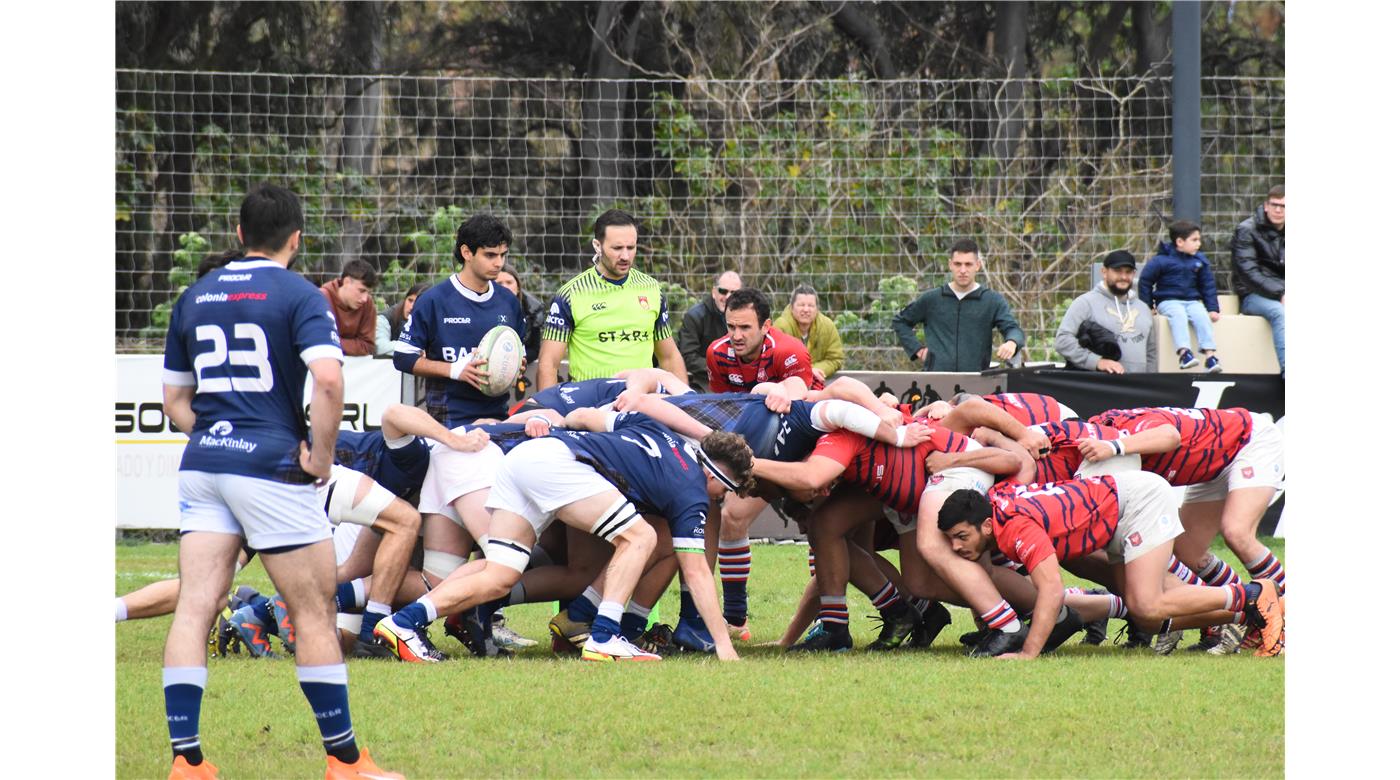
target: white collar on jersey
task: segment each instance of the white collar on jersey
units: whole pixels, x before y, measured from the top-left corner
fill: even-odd
[[[488,290],[484,293],[478,293],[465,286],[460,280],[457,274],[453,273],[450,278],[451,282],[458,293],[470,300],[478,302],[484,302],[490,300],[494,292],[494,284],[488,280]]]
[[[224,268],[231,271],[249,270],[259,268],[282,268],[283,266],[271,260],[263,258],[255,259],[234,260],[225,265]]]

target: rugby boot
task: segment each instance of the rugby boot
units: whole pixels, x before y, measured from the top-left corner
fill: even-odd
[[[1283,648],[1284,611],[1279,599],[1277,585],[1271,579],[1253,581],[1245,586],[1246,597],[1245,610],[1246,617],[1251,626],[1260,630],[1259,645],[1254,654],[1258,657],[1275,657]]]
[[[837,631],[828,630],[823,624],[820,632],[810,632],[804,641],[787,649],[788,653],[823,652],[847,652],[854,646],[848,630],[844,629]]]
[[[405,776],[400,773],[386,771],[378,767],[371,758],[367,749],[361,748],[359,758],[354,764],[347,764],[342,762],[334,756],[327,756],[327,769],[325,775],[325,780],[405,780]]]
[[[622,637],[614,634],[605,642],[598,642],[590,635],[581,652],[581,658],[586,661],[603,662],[643,662],[660,661],[661,657],[657,654],[649,652],[632,644]]]
[[[168,780],[218,780],[218,770],[207,758],[197,765],[191,765],[184,756],[179,756],[174,759]]]
[[[1042,654],[1052,652],[1062,645],[1070,638],[1084,628],[1084,624],[1079,614],[1072,608],[1065,606],[1065,616],[1055,624],[1042,649]]]
[[[552,636],[558,640],[562,640],[576,649],[581,648],[587,641],[591,633],[591,624],[570,619],[566,608],[554,616],[549,622],[549,630]],[[555,652],[560,652],[560,641],[554,642]]]
[[[920,623],[920,618],[916,610],[903,603],[899,603],[880,612],[875,618],[881,621],[882,625],[879,636],[865,650],[879,652],[897,649],[909,636]]]
[[[987,657],[994,657],[1005,654],[1020,652],[1029,630],[1029,622],[1022,622],[1021,627],[1016,633],[996,630],[989,630],[986,636],[969,652],[969,656],[974,658]]]
[[[910,648],[928,648],[945,627],[951,624],[951,616],[947,608],[941,602],[931,602],[925,610],[918,624],[910,635],[909,644]]]
[[[251,605],[246,605],[233,612],[229,621],[240,644],[248,649],[251,657],[279,657],[272,649],[270,637],[275,635]]]
[[[383,618],[375,627],[374,634],[393,652],[395,657],[403,661],[433,663],[445,661],[446,657],[434,646],[425,632],[403,627],[394,622],[393,616]]]
[[[715,653],[715,643],[713,637],[703,624],[691,620],[681,619],[678,623],[672,635],[672,640],[680,652]]]

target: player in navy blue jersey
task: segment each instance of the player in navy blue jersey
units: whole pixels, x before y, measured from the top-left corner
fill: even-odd
[[[577,408],[616,408],[621,412],[638,396],[653,393],[677,395],[691,392],[690,387],[668,371],[656,368],[622,370],[614,378],[602,378],[567,382],[547,388],[513,406],[510,411],[512,415],[544,409],[548,409],[564,415]]]
[[[526,568],[534,541],[556,516],[563,522],[612,543],[616,549],[604,575],[602,599],[583,657],[592,660],[658,660],[621,637],[622,610],[656,545],[656,533],[640,516],[641,511],[662,515],[668,522],[673,548],[696,556],[684,569],[689,577],[709,577],[708,612],[722,630],[712,576],[703,559],[704,521],[710,498],[750,487],[752,454],[738,437],[720,432],[707,437],[698,449],[642,414],[613,414],[613,433],[560,430],[516,446],[498,469],[487,506],[493,510],[484,563],[470,565],[465,576],[455,576],[379,625],[376,632],[406,660],[440,660],[440,656],[423,640],[422,629],[440,613],[460,610],[506,596]],[[731,645],[722,657],[734,657]]]
[[[454,257],[462,266],[462,270],[420,294],[394,348],[393,364],[401,371],[426,378],[426,410],[449,428],[470,423],[481,418],[504,419],[509,395],[488,396],[479,389],[485,380],[485,356],[474,356],[474,350],[488,331],[499,325],[509,325],[524,339],[525,323],[519,299],[494,281],[500,272],[513,239],[510,230],[495,217],[479,213],[459,226]]]
[[[357,746],[349,712],[346,670],[335,632],[333,601],[335,562],[326,513],[317,503],[315,480],[329,478],[343,395],[339,339],[329,306],[316,287],[288,269],[301,244],[302,213],[294,193],[264,184],[248,194],[241,205],[237,232],[247,256],[195,281],[177,301],[172,311],[164,358],[164,406],[174,425],[191,436],[181,462],[179,481],[181,524],[179,597],[166,644],[163,677],[168,725],[174,754],[172,777],[213,777],[216,770],[201,752],[198,725],[206,674],[207,635],[224,603],[243,542],[263,555],[264,566],[300,629],[296,649],[297,676],[321,731],[330,774],[353,768],[383,774]],[[303,416],[302,396],[308,370],[313,378],[309,433]]]

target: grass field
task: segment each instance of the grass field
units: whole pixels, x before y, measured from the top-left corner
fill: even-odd
[[[453,660],[434,666],[350,660],[351,704],[357,734],[382,766],[414,778],[475,776],[818,777],[963,776],[1022,777],[1280,777],[1284,769],[1284,660],[1177,652],[1164,658],[1111,645],[1121,621],[1111,622],[1108,644],[1080,647],[1078,637],[1054,656],[1028,662],[968,659],[956,638],[973,627],[967,609],[953,609],[954,621],[929,651],[808,657],[785,656],[775,648],[738,646],[745,660],[735,665],[687,657],[647,665],[594,665],[550,656],[546,625],[554,606],[524,604],[507,610],[511,627],[542,644],[508,661],[465,658],[465,650],[435,627],[432,637]],[[295,683],[292,660],[212,659],[200,730],[205,753],[227,778],[319,777],[324,771],[323,751],[307,705]],[[124,778],[165,777],[170,759],[161,688],[161,653],[168,617],[116,625],[116,774]],[[750,605],[756,643],[777,639],[807,578],[805,545],[755,546]],[[117,594],[176,574],[174,544],[132,544],[116,547]],[[852,633],[859,649],[878,632],[867,600],[851,590]],[[256,562],[237,580],[269,593],[270,585]],[[675,622],[674,588],[660,604],[662,620]],[[1282,559],[1283,540],[1264,539]],[[1223,548],[1215,552],[1244,570]]]

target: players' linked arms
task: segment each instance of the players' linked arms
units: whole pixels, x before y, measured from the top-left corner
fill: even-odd
[[[421,436],[437,441],[455,450],[466,452],[480,451],[490,439],[484,432],[475,431],[465,435],[450,431],[425,411],[421,409],[403,404],[392,404],[385,409],[381,419],[382,433],[386,440],[390,441],[408,436]],[[473,436],[472,433],[481,433],[481,436]]]
[[[656,395],[650,395],[639,398],[633,410],[652,418],[680,434],[699,441],[709,434],[713,430],[689,416],[689,415],[673,404]]]
[[[1015,481],[1023,483],[1030,483],[1034,478],[1036,469],[1035,460],[1024,448],[1001,433],[990,428],[980,427],[973,432],[972,438],[985,447],[995,447],[1015,454],[1021,462],[1021,469],[1010,478]]]
[[[1012,475],[1020,472],[1022,464],[1016,453],[997,447],[984,447],[979,449],[965,451],[960,453],[931,453],[926,459],[926,468],[930,474],[950,468],[959,467],[967,467],[976,468],[994,475]]]
[[[585,407],[576,409],[563,418],[563,426],[572,430],[579,430],[597,432],[604,432],[608,430],[609,417],[607,413],[598,409]]]
[[[863,407],[876,414],[880,419],[889,423],[892,428],[901,425],[904,416],[897,409],[893,408],[895,404],[887,404],[879,398],[862,382],[850,377],[838,377],[819,391],[812,391],[807,396],[807,400],[812,401],[827,399],[848,401]]]
[[[796,491],[821,489],[829,485],[843,473],[845,469],[841,464],[828,458],[814,455],[802,462],[782,462],[759,458],[754,458],[754,469],[753,473],[756,478],[768,480],[786,489]]]
[[[564,417],[554,410],[541,408],[520,412],[507,418],[504,422],[509,423],[520,423],[525,425],[525,433],[532,438],[537,438],[547,434],[551,428],[564,425]]]

